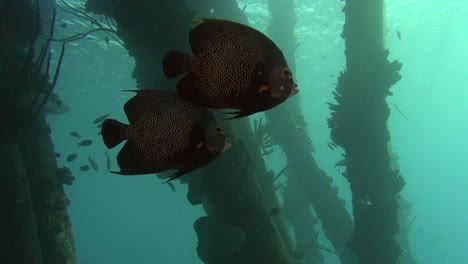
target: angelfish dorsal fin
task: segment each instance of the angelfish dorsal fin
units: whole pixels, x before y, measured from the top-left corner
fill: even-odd
[[[164,100],[176,98],[176,94],[168,91],[164,91],[148,89],[143,89],[141,90],[123,90],[125,91],[136,92],[136,95],[126,102],[124,106],[124,110],[127,117],[130,123],[133,123],[141,117],[145,111],[147,111],[150,106],[158,103]]]
[[[193,53],[198,54],[202,50],[204,46],[214,38],[218,36],[226,33],[235,31],[248,29],[248,27],[244,25],[239,23],[221,19],[211,18],[198,18],[194,21],[201,21],[202,23],[198,25],[191,30],[189,34],[189,42]]]

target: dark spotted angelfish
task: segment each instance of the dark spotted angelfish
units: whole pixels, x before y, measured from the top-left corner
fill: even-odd
[[[266,36],[257,30],[241,24],[229,21],[216,19],[202,19],[202,23],[191,30],[189,37],[190,46],[194,55],[190,56],[177,51],[171,51],[164,57],[163,64],[164,73],[167,78],[173,78],[185,72],[190,73],[179,81],[177,87],[180,97],[193,104],[204,107],[222,109],[232,108],[237,110],[231,119],[247,116],[251,114],[273,108],[298,92],[290,70],[281,50]]]
[[[131,125],[126,125],[112,119],[105,120],[102,127],[102,134],[105,145],[109,148],[113,148],[125,139],[127,141],[117,157],[117,162],[121,170],[118,174],[131,175],[157,173],[172,169],[179,170],[170,176],[169,180],[175,179],[189,172],[205,165],[217,157],[230,146],[223,132],[213,115],[206,109],[187,103],[173,93],[153,90],[138,90],[136,96],[132,98],[125,104],[124,109]]]

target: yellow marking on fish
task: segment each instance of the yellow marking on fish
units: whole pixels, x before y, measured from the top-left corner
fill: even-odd
[[[268,90],[269,86],[268,88],[268,85],[265,85],[261,87],[260,86],[259,93],[261,93]]]
[[[204,142],[201,142],[196,145],[196,149],[198,149],[198,150],[202,148],[204,146]]]

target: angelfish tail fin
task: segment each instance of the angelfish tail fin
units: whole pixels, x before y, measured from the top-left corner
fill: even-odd
[[[103,122],[102,129],[102,137],[106,147],[110,149],[113,148],[119,144],[124,140],[126,139],[125,136],[125,131],[128,126],[128,125],[122,123],[116,120],[112,119],[107,119]]]

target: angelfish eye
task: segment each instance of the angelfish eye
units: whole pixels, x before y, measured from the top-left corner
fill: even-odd
[[[289,77],[291,77],[291,73],[289,69],[288,68],[284,68],[281,72],[281,76],[284,78]]]

